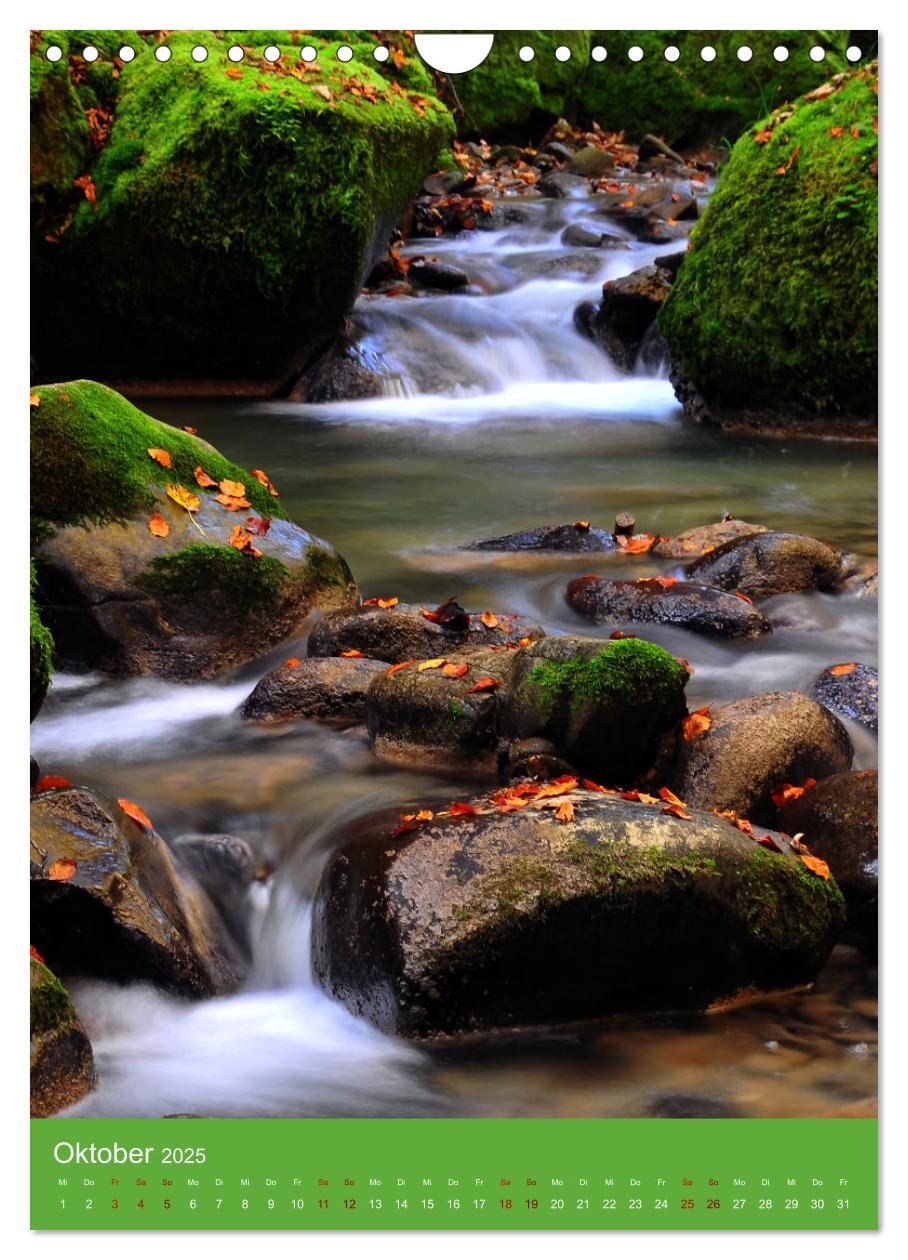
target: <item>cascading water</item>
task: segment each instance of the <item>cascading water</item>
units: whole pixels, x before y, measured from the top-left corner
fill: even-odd
[[[247,837],[278,873],[251,893],[255,960],[242,992],[208,1002],[183,1002],[144,987],[74,981],[73,994],[95,1049],[101,1086],[73,1111],[79,1115],[204,1115],[661,1114],[686,1098],[696,1114],[834,1115],[874,1091],[872,985],[858,956],[838,950],[813,994],[675,1025],[499,1038],[461,1052],[410,1047],[374,1031],[322,994],[308,973],[311,898],[321,865],[354,820],[374,809],[472,790],[471,784],[383,767],[371,756],[363,730],[340,731],[306,722],[268,731],[242,724],[235,709],[261,675],[286,656],[305,656],[304,637],[218,683],[187,686],[155,680],[57,677],[32,733],[41,768],[142,803],[162,834],[227,831]],[[412,244],[407,252],[430,254],[467,271],[472,291],[455,295],[361,298],[354,314],[364,352],[385,376],[385,395],[353,404],[147,399],[145,410],[178,424],[189,424],[243,466],[267,468],[290,515],[340,548],[364,593],[429,603],[456,592],[464,605],[528,614],[554,633],[608,634],[579,621],[562,599],[567,578],[589,570],[590,557],[485,554],[461,550],[463,542],[533,525],[585,518],[608,526],[618,510],[632,509],[643,529],[667,534],[732,513],[776,528],[810,532],[868,558],[876,552],[874,453],[822,443],[764,442],[685,426],[667,381],[641,371],[625,376],[572,323],[577,304],[597,297],[603,284],[683,245],[640,246],[601,217],[599,200],[513,202],[520,220],[498,230]],[[693,662],[691,707],[780,687],[807,689],[818,671],[834,660],[876,661],[875,607],[846,596],[777,596],[767,609],[776,628],[769,644],[729,644],[654,625],[647,635]],[[582,221],[620,236],[619,247],[581,250],[560,244],[564,227]],[[857,767],[874,765],[875,741],[854,727]],[[655,571],[646,556],[625,558],[622,573],[632,577]]]

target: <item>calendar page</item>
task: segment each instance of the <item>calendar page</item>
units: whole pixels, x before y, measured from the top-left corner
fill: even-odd
[[[31,30],[30,1108],[31,1222],[33,1230],[849,1231],[877,1229],[877,314],[878,36],[874,30]]]

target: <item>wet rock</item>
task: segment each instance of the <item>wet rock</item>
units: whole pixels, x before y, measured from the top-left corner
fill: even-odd
[[[397,604],[394,608],[380,609],[375,606],[363,606],[328,615],[315,625],[309,637],[308,649],[310,657],[339,657],[343,651],[358,650],[374,660],[396,663],[411,659],[422,660],[478,647],[515,645],[522,638],[538,639],[544,634],[542,628],[523,617],[498,614],[498,625],[487,627],[476,613],[443,614],[441,623],[427,619],[418,605]]]
[[[545,196],[558,199],[565,199],[590,196],[590,185],[589,180],[582,176],[564,171],[555,171],[545,175],[538,185]]]
[[[338,657],[311,657],[292,664],[281,665],[263,677],[241,706],[240,714],[245,720],[272,724],[307,719],[350,723],[362,721],[365,715],[365,696],[370,682],[387,668],[388,662],[366,659],[353,659]]]
[[[671,288],[671,276],[663,269],[650,264],[614,281],[607,281],[603,287],[602,301],[592,314],[584,305],[575,315],[575,323],[581,331],[599,343],[616,365],[626,371],[631,370],[637,358],[643,339],[655,320],[661,305]]]
[[[863,580],[854,593],[856,598],[867,599],[878,599],[878,573],[874,572]]]
[[[864,663],[848,662],[827,667],[815,680],[810,693],[823,705],[837,714],[855,721],[875,732],[878,728],[878,670]]]
[[[684,690],[689,674],[674,656],[654,644],[638,639],[604,641],[576,636],[547,637],[515,653],[508,706],[504,716],[510,737],[546,736],[553,741],[560,755],[584,773],[610,784],[628,784],[650,766],[662,737],[685,711]]]
[[[546,275],[562,272],[584,275],[592,275],[600,271],[602,264],[602,258],[588,248],[584,248],[570,252],[546,256],[531,260],[523,268],[526,275]],[[626,248],[625,242],[615,241],[613,248]]]
[[[190,872],[214,904],[227,928],[251,962],[251,957],[249,888],[256,878],[256,861],[251,847],[245,839],[228,834],[186,833],[170,841],[170,847],[183,871]]]
[[[465,184],[465,178],[463,172],[458,168],[434,173],[426,177],[423,181],[422,188],[423,192],[431,196],[444,196],[461,191]]]
[[[343,342],[317,358],[290,390],[288,397],[291,401],[318,403],[361,399],[379,396],[383,392],[381,375],[377,369],[377,365],[370,365],[353,344]]]
[[[561,162],[570,162],[574,156],[574,151],[561,141],[554,140],[545,145],[543,152],[550,155]]]
[[[602,552],[614,550],[616,545],[612,533],[600,528],[576,523],[570,524],[536,527],[495,538],[472,542],[466,545],[466,550],[513,552],[524,551]]]
[[[676,278],[682,264],[686,256],[686,250],[683,249],[676,252],[661,255],[654,259],[654,265],[668,273],[672,280]]]
[[[752,604],[734,595],[706,586],[676,581],[666,586],[657,578],[646,578],[635,581],[612,580],[599,577],[587,576],[572,580],[567,587],[566,598],[569,605],[582,615],[599,624],[614,624],[644,622],[672,625],[698,633],[723,637],[754,637],[771,632],[771,624]]]
[[[850,767],[853,754],[852,743],[841,721],[822,706],[798,692],[774,692],[749,697],[712,709],[709,729],[692,740],[681,742],[672,783],[675,793],[693,807],[729,811],[759,824],[772,825],[776,815],[770,793],[782,783],[800,784],[809,778],[821,779]]]
[[[562,775],[575,773],[575,768],[561,757],[552,741],[544,737],[537,736],[511,741],[501,762],[501,767],[507,779],[511,781],[527,778],[538,781],[545,781]]]
[[[406,278],[420,289],[454,291],[466,287],[469,283],[469,277],[462,269],[453,265],[435,260],[427,260],[411,259]]]
[[[93,382],[76,381],[35,389],[41,405],[32,408],[32,513],[43,534],[36,555],[43,616],[53,635],[60,663],[114,673],[198,680],[213,677],[256,657],[300,629],[313,609],[338,607],[356,596],[348,566],[334,548],[287,519],[280,501],[259,480],[224,458],[206,442],[145,415],[114,391]],[[267,532],[254,538],[259,557],[229,544],[236,525],[246,529],[249,518],[271,520]],[[242,486],[244,507],[232,512],[215,498],[221,480]],[[196,495],[197,509],[190,513],[168,496],[167,485],[179,486]],[[195,481],[194,469],[200,466],[216,484],[203,490]],[[150,530],[152,515],[162,518],[163,536]],[[149,455],[149,450],[164,451],[169,468]]]
[[[664,157],[683,167],[686,165],[685,159],[657,136],[647,132],[642,139],[638,147],[638,162],[642,161],[646,162],[656,157]]]
[[[118,802],[83,788],[70,788],[38,794],[31,801],[31,906],[32,942],[54,970],[124,981],[147,980],[162,987],[199,998],[231,990],[242,977],[243,966],[235,946],[206,895],[188,873],[181,875],[165,842],[159,835],[128,816]]]
[[[731,518],[713,524],[695,527],[673,537],[661,538],[653,545],[652,555],[662,558],[676,558],[681,559],[704,556],[729,542],[756,534],[767,532],[766,527]]]
[[[522,157],[523,151],[518,145],[510,144],[497,145],[492,151],[491,158],[495,164],[509,163],[519,161]]]
[[[728,1104],[718,1099],[696,1094],[678,1093],[670,1093],[659,1097],[652,1102],[647,1114],[654,1118],[683,1119],[717,1119],[738,1117],[740,1113]]]
[[[30,1114],[32,1118],[45,1118],[75,1104],[94,1088],[96,1081],[92,1048],[84,1028],[75,1011],[68,993],[54,974],[33,955],[30,960]]]
[[[615,159],[612,154],[593,145],[587,145],[572,155],[568,165],[569,173],[595,179],[611,173],[615,167]]]
[[[787,803],[779,810],[780,826],[791,835],[801,834],[812,854],[826,861],[845,898],[848,918],[845,938],[876,956],[878,944],[878,863],[877,774],[871,771],[851,771],[833,775],[806,789],[798,798]]]
[[[827,958],[844,919],[843,897],[834,883],[811,875],[780,836],[781,852],[770,852],[720,818],[694,810],[686,821],[665,813],[663,807],[581,790],[572,792],[573,819],[557,822],[554,808],[499,812],[433,819],[395,836],[387,821],[367,826],[337,851],[325,870],[314,907],[313,960],[314,972],[329,994],[388,1033],[420,1038],[516,1026],[551,1025],[628,1012],[697,1011],[759,991],[791,988],[812,981]]]
[[[561,233],[561,243],[567,246],[585,248],[600,248],[606,241],[618,239],[601,232],[590,228],[582,223],[571,223]]]
[[[452,653],[445,658],[455,668],[466,664],[468,668],[462,677],[446,676],[442,667],[420,670],[416,661],[390,674],[385,670],[373,680],[366,698],[366,721],[373,750],[380,759],[413,767],[466,768],[476,772],[492,773],[497,769],[502,725],[501,712],[506,699],[515,652],[486,650]],[[485,682],[482,690],[473,691],[477,684]]]
[[[688,570],[688,577],[727,590],[738,590],[754,598],[761,598],[788,591],[827,589],[835,585],[841,572],[842,558],[838,551],[819,540],[810,537],[773,531],[765,531],[748,537],[731,540],[692,564]]]

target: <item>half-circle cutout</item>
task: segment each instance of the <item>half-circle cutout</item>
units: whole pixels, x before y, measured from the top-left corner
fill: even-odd
[[[432,68],[446,74],[461,74],[476,68],[486,59],[493,46],[494,35],[477,33],[455,34],[421,33],[414,36],[417,50],[424,61]]]

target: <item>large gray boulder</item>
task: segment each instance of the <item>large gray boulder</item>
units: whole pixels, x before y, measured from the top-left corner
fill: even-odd
[[[839,580],[842,572],[842,557],[840,552],[819,540],[810,537],[771,531],[766,531],[727,542],[693,563],[687,571],[688,578],[730,591],[737,590],[753,598],[761,598],[784,592],[833,588]]]

